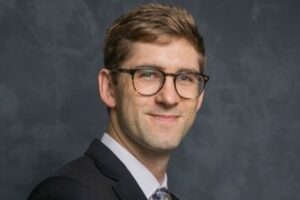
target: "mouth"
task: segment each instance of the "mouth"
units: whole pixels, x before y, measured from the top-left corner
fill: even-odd
[[[180,116],[181,115],[165,114],[150,114],[151,117],[156,121],[162,123],[173,123],[177,121]]]

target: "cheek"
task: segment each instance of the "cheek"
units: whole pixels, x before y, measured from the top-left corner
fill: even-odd
[[[188,116],[187,119],[188,117],[187,121],[187,124],[192,125],[195,119],[198,109],[198,102],[194,102],[192,105],[186,106],[190,108],[185,110],[188,112],[186,112]]]
[[[128,85],[124,86],[120,85],[118,94],[116,97],[117,104],[117,108],[116,108],[119,115],[123,116],[127,121],[135,121],[138,117],[143,111],[146,106],[147,108],[147,104],[144,98],[137,93],[129,86]]]
[[[123,110],[127,113],[128,117],[132,118],[136,118],[141,117],[141,114],[145,112],[149,106],[149,102],[148,104],[144,99],[139,96],[136,96],[139,94],[132,94],[125,97],[124,98],[123,105]]]
[[[132,101],[130,99],[133,95],[131,89],[131,83],[128,81],[124,80],[124,78],[119,77],[118,82],[115,89],[115,96],[117,104],[120,107],[122,107]]]

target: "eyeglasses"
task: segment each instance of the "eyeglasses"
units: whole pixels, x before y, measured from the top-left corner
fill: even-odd
[[[127,73],[131,75],[133,87],[136,92],[144,96],[151,96],[156,94],[160,91],[164,84],[167,76],[172,76],[174,81],[175,89],[177,93],[180,97],[188,99],[192,99],[197,97],[201,94],[204,89],[205,85],[210,77],[201,73],[192,72],[168,73],[162,71],[154,68],[139,68],[129,69],[119,68],[117,69],[111,69],[111,72],[120,73]]]

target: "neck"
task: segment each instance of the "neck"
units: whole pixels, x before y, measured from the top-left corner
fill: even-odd
[[[110,135],[113,138],[121,145],[126,149],[142,163],[155,177],[160,184],[162,183],[165,177],[165,175],[168,163],[170,156],[170,151],[155,151],[148,148],[140,145],[135,142],[134,142],[123,134],[119,134],[121,133],[121,131],[117,129],[114,125],[110,123],[107,131]]]
[[[162,184],[163,180],[164,180],[170,156],[170,153],[162,152],[154,152],[150,150],[150,151],[146,149],[141,149],[140,151],[136,151],[136,152],[129,150],[144,166],[148,168],[150,172],[154,175],[159,183]]]

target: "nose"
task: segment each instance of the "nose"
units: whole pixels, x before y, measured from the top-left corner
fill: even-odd
[[[156,102],[167,107],[171,107],[179,103],[180,97],[177,93],[173,79],[173,77],[169,76],[168,78],[167,76],[163,86],[160,91],[156,94],[155,99]]]

